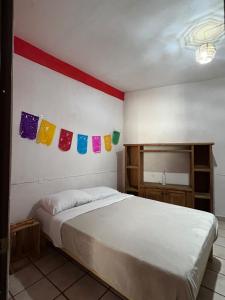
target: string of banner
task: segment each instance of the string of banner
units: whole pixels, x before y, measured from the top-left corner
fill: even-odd
[[[20,130],[20,137],[32,140],[36,140],[37,143],[44,144],[48,146],[51,145],[55,135],[56,126],[45,119],[42,119],[40,123],[39,129],[38,130],[39,121],[40,117],[24,112],[21,113]],[[62,128],[60,131],[60,134],[58,144],[59,149],[63,151],[69,151],[71,147],[73,138],[73,132],[67,130]],[[117,145],[119,142],[120,136],[120,132],[115,130],[112,134],[108,134],[103,136],[105,150],[109,153],[112,149],[112,144]],[[86,154],[88,147],[88,135],[78,134],[77,137],[77,152],[81,154]],[[94,153],[101,153],[102,147],[102,141],[101,136],[92,136],[92,149]]]

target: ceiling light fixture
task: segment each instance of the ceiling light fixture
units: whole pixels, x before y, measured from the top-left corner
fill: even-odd
[[[209,63],[214,59],[216,52],[216,48],[213,43],[204,43],[206,44],[202,44],[196,51],[196,61],[200,64],[205,64]]]
[[[186,30],[182,35],[185,48],[191,49],[195,51],[195,55],[196,61],[200,64],[207,64],[211,62],[215,58],[216,52],[225,36],[225,27],[224,20],[220,17],[213,16],[215,17],[207,17],[201,20],[196,20],[194,24],[193,22],[190,27],[186,29]]]

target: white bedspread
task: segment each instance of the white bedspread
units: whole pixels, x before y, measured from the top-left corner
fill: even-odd
[[[40,220],[42,227],[42,231],[50,237],[53,243],[56,247],[62,248],[61,229],[63,223],[71,219],[80,215],[99,208],[104,207],[123,200],[127,198],[132,197],[132,195],[122,193],[117,194],[101,200],[96,201],[80,206],[69,209],[62,212],[54,216],[51,215],[42,208],[41,207],[36,210],[36,217]]]
[[[217,235],[217,220],[212,214],[201,211],[124,194],[119,194],[114,196],[65,211],[55,216],[51,216],[40,208],[37,212],[37,216],[43,225],[42,229],[53,241],[55,246],[62,247],[88,269],[92,271],[129,299],[136,300],[196,300],[206,266],[209,255]]]

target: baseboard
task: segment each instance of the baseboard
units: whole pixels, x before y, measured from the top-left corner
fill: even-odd
[[[223,221],[225,222],[225,217],[223,216],[216,216],[218,220]]]

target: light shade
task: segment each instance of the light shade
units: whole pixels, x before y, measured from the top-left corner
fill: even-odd
[[[196,61],[201,64],[206,64],[210,62],[214,59],[216,53],[216,49],[214,45],[211,43],[206,43],[202,45],[196,50]]]

